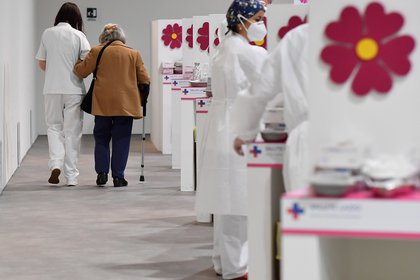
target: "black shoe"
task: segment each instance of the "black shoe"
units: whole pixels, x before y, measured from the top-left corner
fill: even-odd
[[[114,177],[113,181],[114,187],[124,187],[128,185],[128,183],[124,178]]]
[[[59,182],[59,177],[61,173],[61,170],[57,168],[54,168],[51,172],[50,178],[48,180],[49,183],[52,184],[58,184]]]
[[[96,184],[99,186],[104,185],[107,183],[108,179],[108,174],[104,172],[100,172],[97,176]]]

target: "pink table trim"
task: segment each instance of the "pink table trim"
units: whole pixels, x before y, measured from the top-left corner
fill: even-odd
[[[347,237],[360,238],[364,237],[369,238],[374,238],[395,239],[420,239],[420,233],[414,233],[392,232],[380,232],[358,231],[340,231],[318,230],[312,230],[290,229],[283,229],[282,232],[285,235],[311,235],[322,236],[343,237]]]
[[[248,162],[247,167],[256,168],[282,168],[283,166],[283,164],[265,164],[253,163],[249,163]]]
[[[181,100],[192,100],[201,99],[201,97],[182,97]]]

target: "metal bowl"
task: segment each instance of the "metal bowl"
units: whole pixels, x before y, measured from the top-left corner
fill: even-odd
[[[345,194],[348,190],[349,186],[347,185],[332,185],[316,184],[312,183],[311,185],[317,195],[326,196],[341,196]]]
[[[281,142],[286,140],[288,135],[287,132],[275,131],[271,130],[269,131],[261,131],[261,136],[265,142]]]

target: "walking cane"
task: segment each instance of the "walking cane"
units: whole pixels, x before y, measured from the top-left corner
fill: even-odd
[[[146,139],[145,129],[146,121],[145,123],[146,113],[146,109],[147,99],[149,94],[150,88],[150,84],[141,84],[139,86],[141,97],[141,105],[143,109],[143,121],[142,119],[143,124],[141,138],[142,136],[141,149],[141,173],[139,181],[143,182],[145,181],[144,172],[144,143]]]
[[[146,139],[145,132],[145,114],[143,117],[142,123],[143,122],[142,134],[141,151],[141,169],[140,182],[144,182],[145,181],[144,172],[144,143]],[[143,109],[144,113],[146,111],[146,107],[144,105]]]

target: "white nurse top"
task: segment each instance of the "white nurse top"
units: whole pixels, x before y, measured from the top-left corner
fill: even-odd
[[[46,29],[42,36],[40,46],[36,58],[38,60],[46,60],[45,80],[43,94],[85,94],[86,92],[83,80],[77,77],[73,72],[74,66],[79,59],[83,60],[90,50],[90,45],[84,33],[76,29],[72,28],[70,24],[61,22],[56,26]]]

